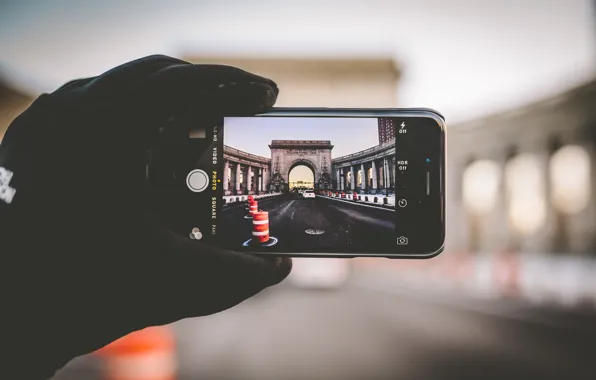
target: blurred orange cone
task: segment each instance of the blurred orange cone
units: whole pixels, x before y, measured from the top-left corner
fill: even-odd
[[[123,337],[95,352],[104,358],[104,379],[109,380],[174,380],[176,376],[175,342],[172,331],[167,326],[157,326],[137,331]]]

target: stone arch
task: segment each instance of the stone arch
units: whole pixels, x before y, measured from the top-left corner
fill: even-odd
[[[305,166],[309,168],[313,173],[313,182],[316,183],[320,174],[320,170],[317,170],[317,165],[311,160],[307,158],[302,158],[293,160],[288,166],[287,173],[285,173],[285,178],[286,183],[289,183],[289,174],[295,167],[300,166]]]
[[[285,191],[289,191],[289,174],[292,169],[299,165],[304,165],[311,169],[314,175],[314,183],[315,189],[323,188],[324,189],[329,187],[330,180],[331,160],[331,152],[333,148],[329,140],[272,140],[270,147],[272,155],[271,160],[271,166],[272,176],[270,182],[274,189]],[[326,186],[320,187],[322,177]]]

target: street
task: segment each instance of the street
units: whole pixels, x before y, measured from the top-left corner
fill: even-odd
[[[179,379],[226,379],[290,380],[315,379],[328,380],[393,379],[463,380],[490,379],[524,380],[541,379],[594,379],[596,374],[596,320],[594,314],[541,307],[501,300],[474,299],[453,293],[410,288],[372,271],[357,271],[342,289],[323,291],[298,289],[286,282],[262,293],[233,309],[208,317],[184,320],[173,325],[178,341]],[[61,380],[98,379],[90,358],[82,358],[72,362],[56,379]]]
[[[274,251],[319,252],[326,249],[332,251],[360,250],[366,252],[376,245],[383,247],[395,245],[395,214],[392,209],[356,204],[352,201],[335,200],[318,196],[314,199],[305,199],[300,196],[283,195],[275,197],[257,200],[261,210],[269,212],[269,224],[270,236],[277,238],[279,242],[270,249]],[[225,232],[225,238],[222,244],[228,249],[237,249],[252,236],[252,220],[244,218],[247,213],[246,202],[224,206],[220,213],[218,229],[219,233]],[[309,229],[318,230],[323,234],[311,235],[305,231]]]

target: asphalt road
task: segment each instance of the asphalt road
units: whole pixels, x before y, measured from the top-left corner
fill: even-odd
[[[341,252],[368,251],[376,245],[395,246],[395,212],[391,209],[354,204],[354,202],[333,200],[325,197],[317,197],[313,199],[305,199],[300,196],[284,195],[267,199],[259,199],[259,209],[269,212],[269,224],[270,236],[277,238],[279,242],[274,246],[266,249],[275,251],[316,252],[323,250],[337,250]],[[231,204],[224,207],[219,216],[218,228],[219,234],[225,233],[224,246],[231,249],[239,249],[252,235],[252,220],[243,218],[246,214],[246,201],[241,204]],[[320,236],[306,233],[308,229],[324,231]]]
[[[286,283],[267,291],[231,310],[205,318],[184,320],[173,325],[177,336],[180,366],[179,379],[240,380],[300,380],[304,379],[337,380],[368,379],[478,380],[596,379],[596,314],[564,311],[496,300],[477,300],[446,292],[410,289],[374,273],[357,273],[341,290],[321,291],[297,289]],[[88,359],[83,358],[72,363],[55,379],[62,380],[98,379]]]

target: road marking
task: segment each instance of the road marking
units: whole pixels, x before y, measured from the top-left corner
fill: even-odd
[[[334,205],[330,206],[330,207],[352,218],[368,223],[386,228],[393,230],[395,227],[395,222],[390,222],[376,218],[364,215],[361,215],[359,211],[348,210]]]
[[[273,217],[281,218],[293,204],[295,201],[296,200],[291,200],[290,202],[283,206],[280,210],[280,211],[275,213],[271,212],[273,215]]]

